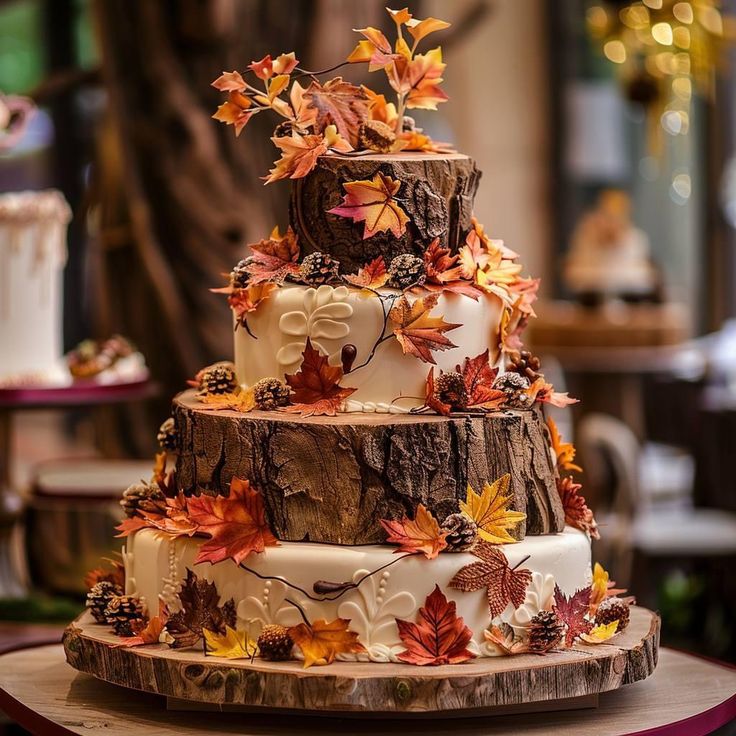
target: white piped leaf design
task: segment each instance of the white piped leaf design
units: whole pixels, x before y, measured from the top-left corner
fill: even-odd
[[[353,306],[347,302],[350,291],[344,286],[334,288],[328,285],[322,285],[316,289],[310,288],[305,291],[302,303],[303,309],[284,313],[279,320],[279,329],[283,335],[297,339],[288,342],[278,351],[276,357],[279,364],[285,372],[298,368],[308,337],[315,349],[327,355],[332,363],[340,357],[340,345],[329,345],[329,341],[337,341],[350,335],[350,326],[345,322],[353,316]]]
[[[382,647],[382,653],[375,652],[376,656],[388,656],[391,649],[398,646],[401,652],[401,644],[395,619],[410,617],[418,608],[413,594],[403,591],[387,596],[387,589],[390,578],[390,572],[385,570],[377,581],[374,575],[364,579],[369,570],[357,570],[353,576],[353,582],[357,583],[362,580],[358,588],[359,595],[340,604],[338,611],[339,617],[351,619],[351,629],[358,632],[360,641],[368,649],[369,655],[376,646]]]

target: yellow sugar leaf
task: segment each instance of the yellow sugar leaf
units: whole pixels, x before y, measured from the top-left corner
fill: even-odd
[[[603,624],[596,626],[588,633],[584,633],[580,635],[581,639],[590,644],[600,644],[610,639],[616,634],[618,625],[618,619],[607,624]]]
[[[203,633],[206,644],[206,655],[232,659],[252,659],[257,653],[257,644],[248,638],[246,632],[239,632],[227,625],[225,634],[219,634],[203,628]]]
[[[573,471],[582,472],[582,468],[573,462],[576,454],[576,450],[572,442],[564,442],[551,415],[546,421],[550,434],[552,448],[555,454],[558,471],[562,474],[563,471]]]
[[[207,408],[215,410],[229,410],[241,413],[247,413],[253,410],[255,406],[254,392],[252,387],[246,389],[242,389],[235,392],[223,394],[206,394],[199,397],[200,401],[208,406]]]
[[[507,495],[509,488],[511,475],[507,473],[491,484],[486,482],[480,496],[468,483],[466,502],[460,501],[460,507],[462,512],[477,523],[479,536],[483,539],[493,544],[513,543],[517,541],[507,532],[526,519],[526,513],[509,510],[511,495]]]

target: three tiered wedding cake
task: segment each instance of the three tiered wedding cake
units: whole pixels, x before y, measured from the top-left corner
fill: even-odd
[[[322,83],[289,53],[251,63],[246,74],[227,72],[213,84],[228,96],[214,117],[241,130],[253,115],[271,111],[282,117],[272,139],[282,154],[266,180],[291,179],[290,226],[250,246],[222,289],[234,311],[234,361],[208,366],[174,402],[173,415],[158,432],[162,448],[152,480],[126,489],[122,502],[127,516],[119,528],[126,541],[120,568],[92,574],[88,606],[96,620],[115,631],[127,646],[201,647],[208,657],[302,660],[305,667],[346,660],[419,665],[459,664],[478,657],[550,651],[609,640],[628,625],[629,601],[616,596],[605,570],[591,567],[590,539],[598,529],[575,480],[574,449],[544,416],[544,404],[563,406],[573,401],[546,382],[538,359],[522,348],[521,332],[533,313],[538,280],[526,277],[515,253],[486,234],[471,212],[480,175],[472,159],[430,139],[405,112],[443,102],[441,50],[417,51],[424,38],[448,25],[434,18],[418,21],[406,11],[389,11],[398,31],[394,45],[377,29],[367,28],[348,61],[385,71],[398,102],[337,77]]]

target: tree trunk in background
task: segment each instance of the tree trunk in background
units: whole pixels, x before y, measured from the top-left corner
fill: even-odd
[[[210,84],[223,70],[244,69],[252,59],[293,49],[304,65],[336,62],[345,57],[353,42],[345,29],[380,23],[381,3],[369,3],[364,7],[335,0],[278,2],[265,0],[172,0],[163,3],[146,0],[96,0],[95,14],[103,57],[103,74],[109,97],[109,129],[101,135],[97,187],[99,204],[92,224],[97,226],[98,257],[91,260],[96,273],[96,334],[105,335],[117,330],[131,337],[146,356],[154,377],[162,383],[162,401],[156,410],[162,415],[171,395],[204,364],[232,356],[231,318],[224,298],[207,290],[224,284],[224,276],[245,252],[245,245],[266,236],[275,223],[287,224],[288,184],[264,187],[259,177],[266,174],[277,152],[269,140],[278,119],[265,113],[254,118],[238,140],[231,129],[210,119],[222,97]]]

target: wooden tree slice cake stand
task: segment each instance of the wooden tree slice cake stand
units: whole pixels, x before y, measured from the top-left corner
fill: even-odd
[[[114,684],[168,697],[170,707],[182,709],[241,710],[271,709],[286,712],[309,712],[330,715],[390,716],[432,714],[478,715],[595,707],[598,694],[647,678],[656,668],[661,618],[647,609],[632,606],[630,625],[610,643],[595,645],[578,644],[573,649],[542,655],[525,654],[507,657],[481,658],[459,665],[421,667],[412,665],[338,662],[304,669],[301,663],[217,659],[194,650],[173,650],[162,644],[135,648],[116,647],[119,640],[104,625],[96,624],[86,611],[66,629],[63,642],[68,663],[78,670]]]

